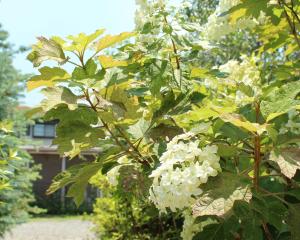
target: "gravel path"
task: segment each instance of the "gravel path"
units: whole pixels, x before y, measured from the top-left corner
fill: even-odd
[[[92,225],[89,221],[73,220],[44,220],[42,221],[35,221],[27,223],[17,226],[13,229],[11,233],[9,233],[5,236],[4,240],[94,240],[96,239],[90,229]]]

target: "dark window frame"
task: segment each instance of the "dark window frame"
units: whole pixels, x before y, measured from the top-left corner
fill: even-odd
[[[45,138],[52,139],[56,137],[56,124],[50,123],[44,123],[38,122],[34,125],[33,126],[32,133],[32,137],[35,138]],[[44,127],[44,134],[42,136],[38,135],[35,135],[35,129],[36,125],[43,125]],[[53,126],[54,128],[54,135],[46,135],[46,130],[45,126]]]

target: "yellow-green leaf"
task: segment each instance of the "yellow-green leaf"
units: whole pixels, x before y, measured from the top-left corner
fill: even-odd
[[[101,39],[96,43],[96,51],[100,51],[104,49],[112,46],[118,43],[135,35],[135,33],[131,32],[124,32],[118,35],[107,35]]]
[[[300,110],[300,105],[297,105],[290,108],[287,108],[283,111],[272,113],[267,117],[266,121],[268,122],[278,117],[279,116],[283,115],[284,114],[293,109],[295,109]]]
[[[98,38],[100,35],[104,33],[105,29],[98,29],[93,33],[89,35],[87,35],[84,33],[80,33],[77,35],[71,35],[67,37],[68,39],[72,40],[72,41],[71,45],[67,46],[64,46],[64,50],[65,49],[69,51],[76,51],[81,54],[87,49],[88,45]]]
[[[106,94],[106,98],[108,102],[104,104],[111,110],[101,113],[100,115],[107,120],[111,121],[115,121],[120,124],[123,123],[133,123],[142,117],[142,113],[138,111],[140,107],[138,99],[136,96],[130,97],[126,92],[131,83],[130,81],[120,84],[111,86],[101,91],[101,94]],[[106,104],[109,102],[111,104]]]
[[[59,104],[67,104],[69,109],[73,110],[77,108],[77,103],[78,97],[74,94],[67,88],[63,87],[50,87],[52,88],[47,88],[42,91],[42,93],[47,97],[41,102],[41,106],[44,111],[47,111]]]
[[[260,134],[266,131],[266,125],[261,125],[257,123],[252,123],[242,118],[242,116],[237,114],[224,114],[220,115],[220,117],[223,121],[228,122],[240,128],[242,128],[250,132],[256,133]]]
[[[56,61],[60,64],[63,64],[68,61],[69,58],[65,56],[64,52],[61,45],[54,40],[53,39],[49,39],[49,40],[44,37],[38,37],[39,42],[35,45],[32,46],[32,50],[33,50],[27,57],[28,60],[32,62],[35,67],[38,67],[44,61],[48,60],[52,60]]]
[[[12,132],[13,128],[13,122],[9,121],[1,121],[0,124],[0,130],[1,130],[6,133]]]
[[[70,78],[70,75],[63,69],[56,67],[51,68],[49,67],[44,67],[39,69],[40,75],[33,76],[33,77],[28,80],[27,85],[27,90],[30,91],[39,87],[51,87],[56,85],[56,83],[66,80]]]
[[[229,20],[231,24],[236,24],[236,23],[240,18],[245,16],[246,12],[246,9],[244,8],[242,8],[237,10],[231,14]]]
[[[218,116],[218,113],[208,108],[205,108],[201,109],[195,109],[191,111],[186,112],[186,113],[174,116],[173,117],[173,118],[178,126],[183,127],[181,128],[189,127],[191,123],[195,123],[209,118]]]
[[[202,68],[193,68],[191,72],[191,73],[190,77],[193,78],[203,78],[207,77],[207,72],[208,74],[209,70]]]
[[[110,56],[108,56],[102,55],[98,57],[98,59],[100,63],[103,68],[110,68],[114,67],[127,66],[128,64],[128,62],[123,60],[122,61],[120,60],[116,60],[112,58],[114,57]]]

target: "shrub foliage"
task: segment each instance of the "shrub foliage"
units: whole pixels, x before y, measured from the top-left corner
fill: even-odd
[[[55,37],[48,39],[40,37],[28,57],[41,73],[28,80],[28,90],[42,87],[45,98],[35,112],[43,112],[46,120],[59,119],[55,141],[61,153],[71,158],[90,148],[101,147],[101,152],[95,162],[74,167],[55,179],[49,190],[50,194],[65,185],[70,185],[68,193],[78,205],[82,202],[85,187],[91,178],[100,171],[107,176],[108,181],[120,191],[134,196],[129,202],[131,209],[136,206],[136,200],[153,204],[166,217],[179,214],[185,218],[180,236],[185,239],[299,239],[299,158],[300,154],[299,145],[300,124],[299,113],[299,94],[300,90],[298,56],[300,48],[299,31],[299,1],[242,0],[238,1],[221,1],[202,26],[182,16],[182,11],[190,6],[186,3],[179,9],[170,7],[163,1],[139,1],[140,8],[136,17],[137,27],[135,32],[125,32],[118,35],[104,35],[102,29],[88,35],[83,33],[65,38]],[[251,52],[224,51],[222,56],[224,39],[231,36],[232,44],[241,43],[241,39],[233,36],[250,37],[255,44],[250,46]],[[114,212],[125,203],[114,200],[106,202],[110,211]],[[56,67],[40,66],[47,60],[58,62]],[[128,215],[126,219],[135,228],[135,218]],[[210,63],[206,65],[199,53],[205,54]],[[74,65],[73,72],[68,72],[64,65]],[[137,209],[131,214],[141,214],[147,211]]]

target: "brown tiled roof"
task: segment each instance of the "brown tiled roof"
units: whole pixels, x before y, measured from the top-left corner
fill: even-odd
[[[23,105],[20,105],[16,107],[18,108],[16,109],[21,110],[30,110],[31,108],[31,107]]]

